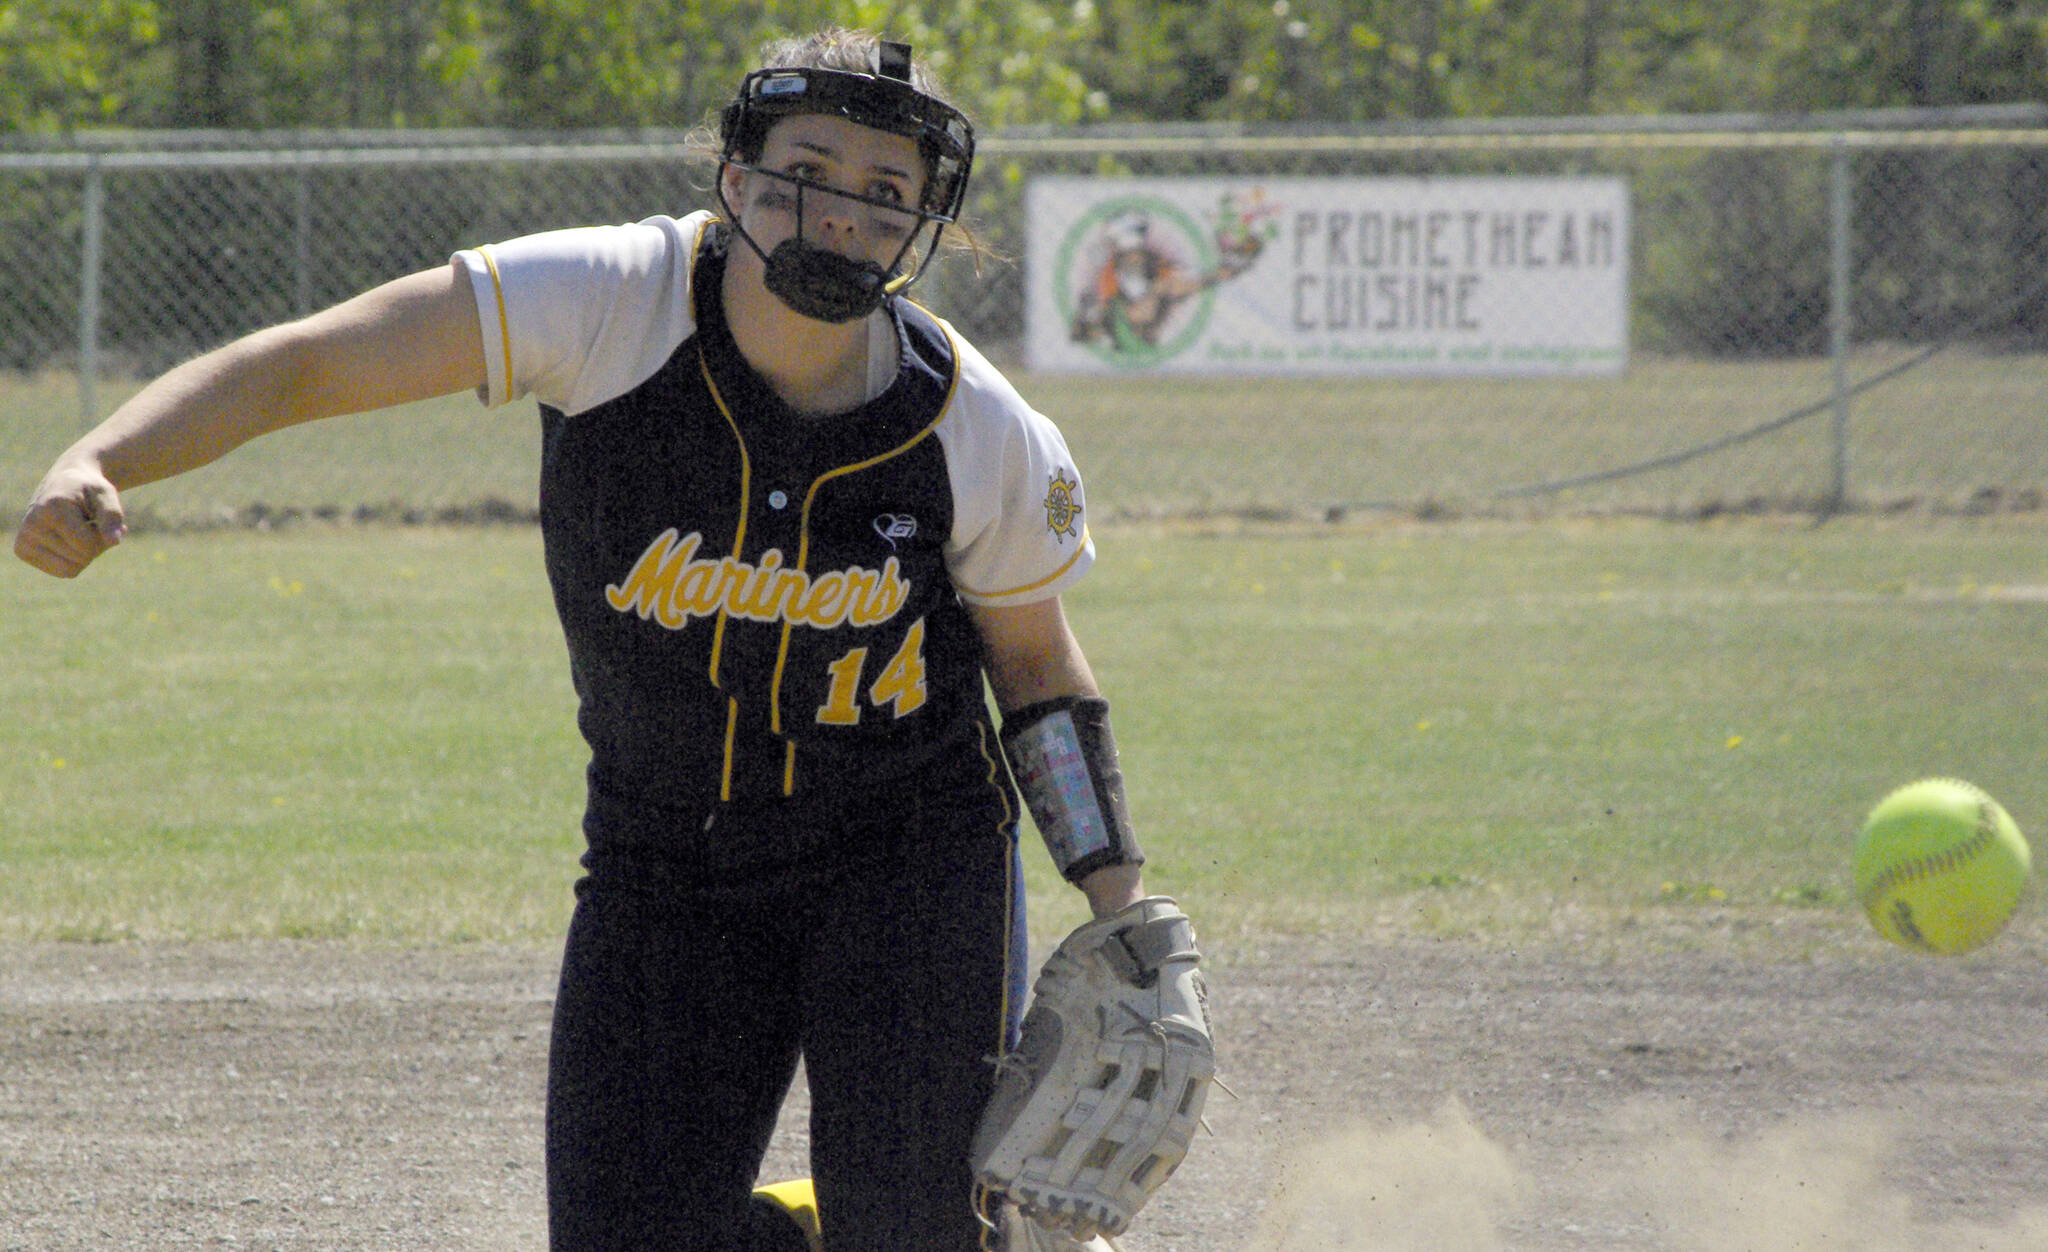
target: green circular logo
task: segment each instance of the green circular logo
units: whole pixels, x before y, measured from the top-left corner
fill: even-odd
[[[1096,203],[1068,230],[1057,252],[1053,276],[1055,304],[1067,323],[1069,338],[1100,359],[1117,367],[1142,367],[1166,361],[1186,350],[1205,330],[1215,301],[1214,283],[1202,277],[1215,272],[1218,257],[1208,231],[1173,202],[1154,196],[1123,196]]]

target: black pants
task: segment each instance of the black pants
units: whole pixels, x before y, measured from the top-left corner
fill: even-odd
[[[853,812],[720,813],[692,865],[639,853],[592,852],[568,937],[548,1069],[547,1150],[551,1244],[555,1252],[735,1252],[743,1247],[748,1199],[800,1055],[811,1091],[811,1165],[829,1252],[970,1252],[979,1242],[966,1149],[994,1078],[987,1061],[1014,1037],[1024,981],[1024,926],[1013,813],[1005,785],[904,797]]]

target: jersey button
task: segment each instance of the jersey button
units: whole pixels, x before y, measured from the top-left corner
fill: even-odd
[[[788,502],[788,497],[786,493],[780,490],[775,490],[768,495],[768,502],[771,508],[778,510],[785,508]]]

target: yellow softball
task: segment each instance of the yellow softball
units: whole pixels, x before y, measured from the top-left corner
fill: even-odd
[[[1959,779],[1931,777],[1891,791],[1869,814],[1856,841],[1853,865],[1854,888],[1872,925],[1885,938],[1916,951],[1953,955],[1969,951],[1989,942],[2004,928],[2028,888],[2031,852],[2010,814],[1981,788]]]

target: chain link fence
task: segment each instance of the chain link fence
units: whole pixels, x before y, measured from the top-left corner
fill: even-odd
[[[1444,512],[1926,509],[1971,512],[2040,507],[2048,470],[2048,109],[2027,107],[1801,118],[1582,119],[1247,133],[1211,127],[1007,132],[983,140],[969,212],[976,248],[949,252],[916,290],[1017,378],[1077,446],[1098,515],[1334,516],[1363,508]],[[711,167],[680,135],[424,133],[140,136],[60,149],[0,151],[0,393],[8,393],[9,490],[24,490],[61,445],[147,378],[207,348],[445,259],[453,249],[567,225],[619,222],[706,206]],[[1628,364],[1612,378],[1066,376],[1023,370],[1027,186],[1049,176],[1316,179],[1597,176],[1625,181],[1629,204]],[[530,411],[485,417],[466,399],[282,433],[187,483],[152,488],[147,517],[167,523],[294,513],[522,516],[531,513],[536,456]]]

